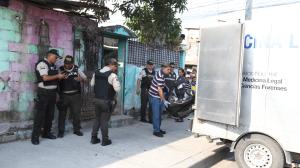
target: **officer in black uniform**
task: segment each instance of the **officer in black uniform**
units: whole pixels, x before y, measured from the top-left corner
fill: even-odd
[[[173,62],[170,63],[171,68],[171,72],[170,74],[165,76],[165,82],[168,89],[167,88],[168,92],[166,96],[167,100],[168,98],[173,90],[174,90],[176,86],[176,82],[177,76],[175,72],[174,71],[175,67],[175,63]]]
[[[110,145],[112,143],[108,135],[108,127],[111,115],[114,107],[116,103],[115,100],[116,93],[120,91],[120,84],[116,73],[117,73],[118,64],[116,59],[111,58],[106,61],[106,66],[100,70],[96,70],[91,81],[91,86],[94,87],[95,97],[95,114],[96,116],[92,132],[91,143],[94,144],[100,143],[100,139],[97,136],[100,127],[101,128],[102,138],[102,146]]]
[[[143,69],[139,75],[139,77],[137,83],[137,92],[138,96],[140,93],[141,101],[141,122],[146,122],[152,123],[152,115],[151,106],[149,103],[149,89],[151,85],[152,80],[155,75],[154,66],[154,64],[152,60],[148,60],[147,63],[146,67]],[[146,113],[147,105],[149,104],[149,109],[148,117],[149,119],[147,122],[146,118]]]
[[[52,122],[54,115],[55,106],[58,80],[65,78],[65,74],[60,74],[54,65],[56,61],[60,57],[57,50],[53,49],[47,52],[47,57],[44,59],[37,62],[35,69],[37,80],[38,85],[37,94],[37,109],[34,115],[34,119],[33,130],[31,140],[32,144],[37,145],[39,144],[39,137],[42,132],[42,138],[55,139],[57,138],[51,132]],[[43,127],[43,132],[41,131]]]
[[[77,65],[74,65],[74,59],[71,55],[67,55],[64,60],[64,65],[58,69],[60,72],[66,75],[65,79],[59,81],[59,89],[60,99],[58,105],[59,112],[58,125],[58,137],[60,138],[64,137],[66,115],[69,107],[73,118],[73,133],[79,136],[83,136],[83,134],[80,130],[81,126],[80,125],[81,100],[81,82],[86,81],[87,79],[86,75],[81,71]]]

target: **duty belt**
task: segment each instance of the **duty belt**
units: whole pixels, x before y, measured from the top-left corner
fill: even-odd
[[[37,89],[38,93],[47,94],[55,94],[57,90],[58,89],[46,89],[38,87],[38,91]]]

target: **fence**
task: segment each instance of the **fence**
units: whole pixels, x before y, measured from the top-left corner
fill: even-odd
[[[153,61],[156,65],[160,65],[164,63],[168,63],[173,62],[178,65],[179,65],[180,53],[177,51],[173,51],[165,47],[163,47],[155,48],[137,41],[135,41],[129,40],[128,57],[128,64],[132,64],[138,66],[144,66],[149,59],[153,60]]]

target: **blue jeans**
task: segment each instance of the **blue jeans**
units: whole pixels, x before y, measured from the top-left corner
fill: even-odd
[[[164,105],[160,98],[157,98],[150,95],[149,98],[150,98],[150,102],[152,109],[152,120],[154,132],[160,132],[161,121],[161,117],[163,109],[164,109]]]

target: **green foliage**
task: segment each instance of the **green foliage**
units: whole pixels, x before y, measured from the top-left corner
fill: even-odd
[[[176,18],[176,14],[182,12],[186,10],[186,6],[187,0],[126,0],[121,3],[116,3],[115,5],[116,9],[118,9],[122,12],[123,16],[127,18],[126,25],[134,31],[138,36],[142,42],[152,45],[162,46],[166,46],[173,49],[177,48],[181,42],[180,38],[181,28],[181,20],[178,18]]]
[[[92,12],[94,17],[100,22],[105,21],[109,19],[109,15],[113,13],[117,10],[121,11],[123,15],[127,20],[125,24],[137,34],[141,41],[147,44],[155,46],[166,46],[172,49],[176,49],[179,45],[181,41],[180,37],[181,29],[181,20],[175,17],[177,13],[182,13],[186,8],[187,0],[119,0],[111,0],[114,4],[115,8],[114,10],[110,9],[106,6],[107,0],[79,0],[82,4],[82,13],[87,14]]]
[[[98,22],[102,22],[108,20],[109,20],[109,15],[113,13],[113,11],[105,5],[108,0],[80,0],[81,4],[81,14],[86,16],[90,15],[93,18],[97,19]]]

